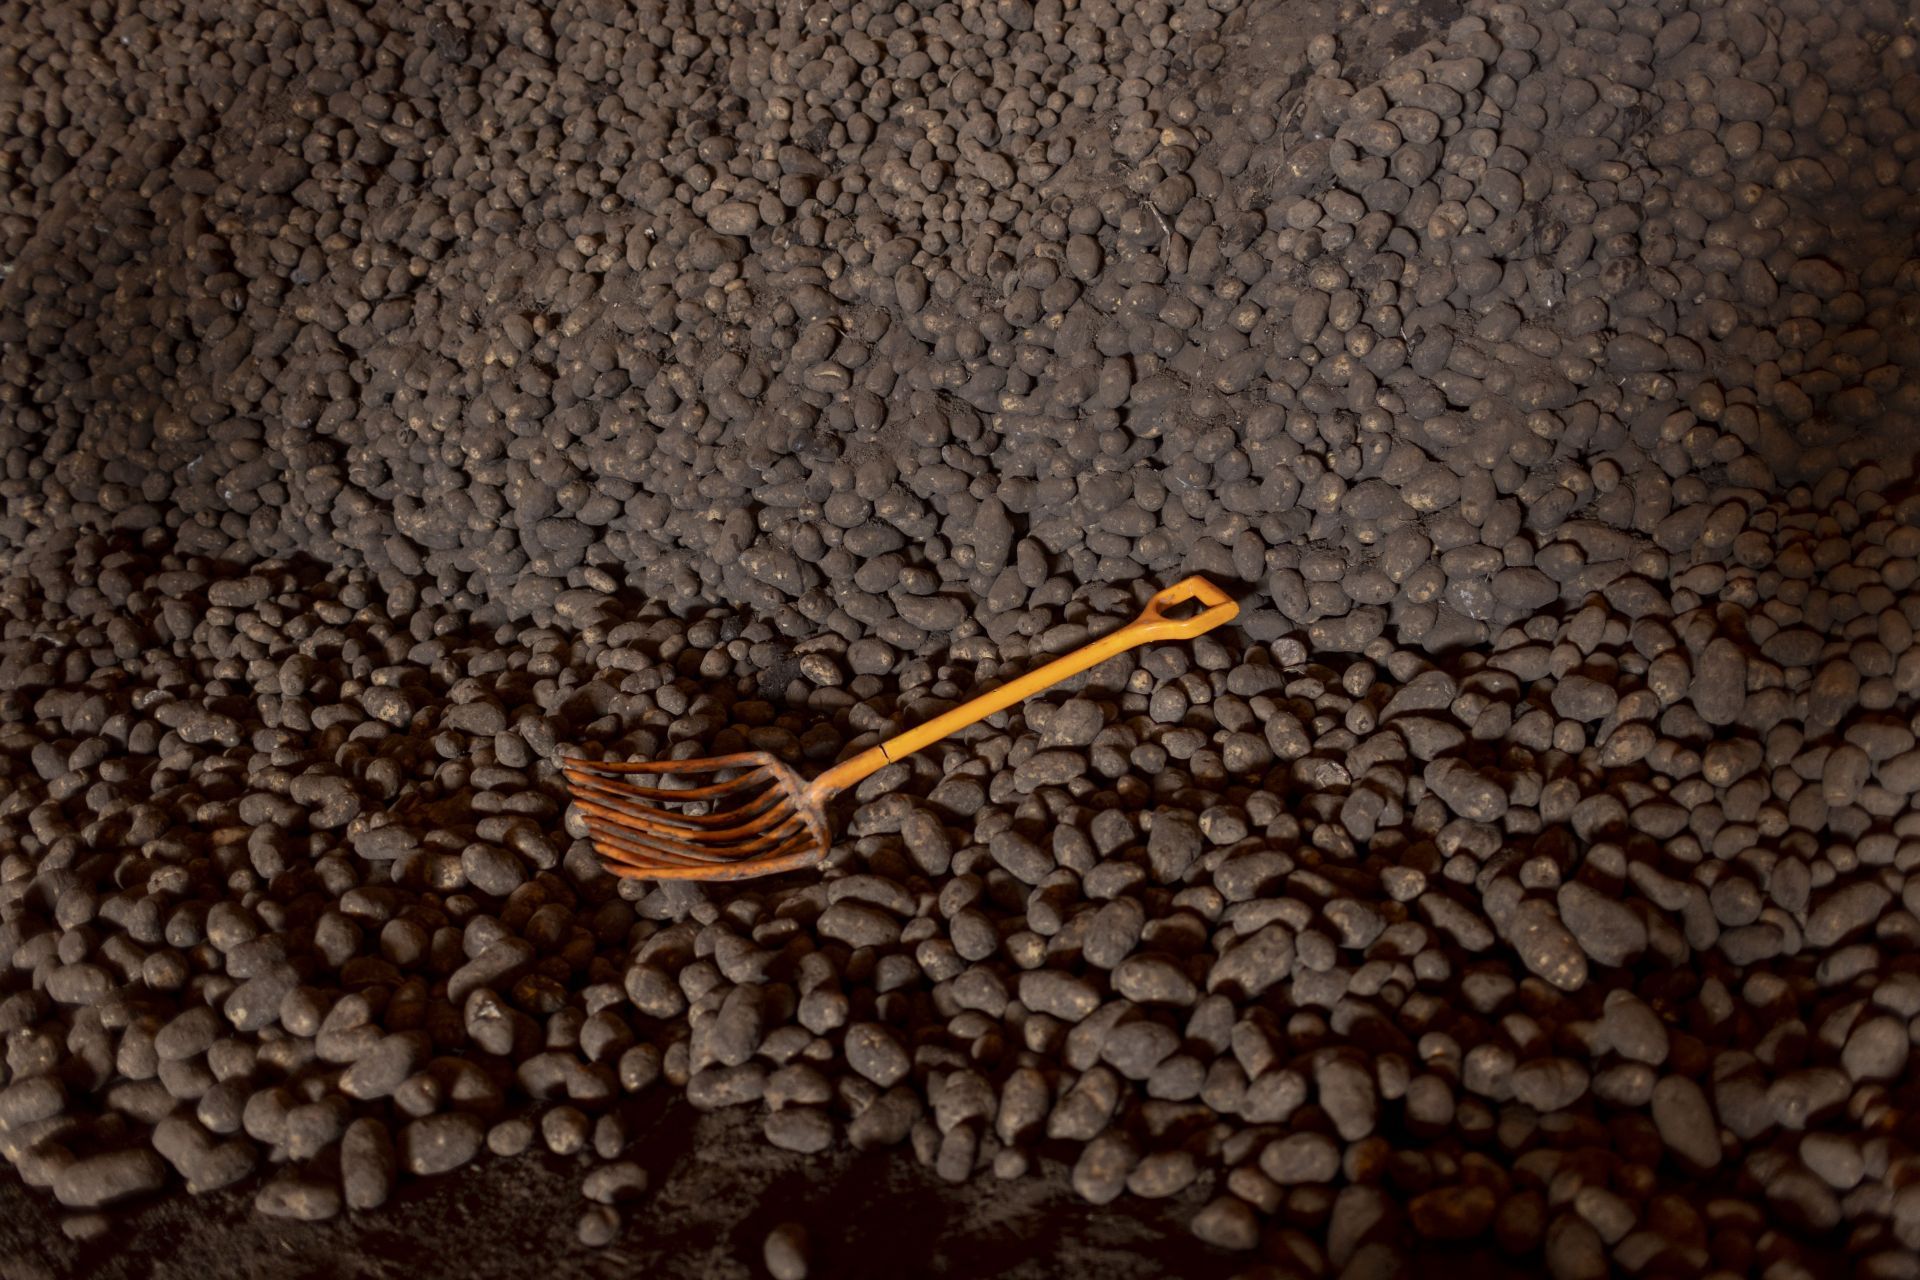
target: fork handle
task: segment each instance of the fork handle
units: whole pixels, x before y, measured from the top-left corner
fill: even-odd
[[[812,788],[819,800],[855,785],[885,767],[1129,649],[1148,643],[1192,639],[1229,621],[1238,614],[1238,604],[1205,578],[1196,574],[1156,593],[1133,622],[998,688],[981,695],[913,729],[904,732],[828,770],[813,781]],[[1206,607],[1186,618],[1167,617],[1166,608],[1194,599]]]

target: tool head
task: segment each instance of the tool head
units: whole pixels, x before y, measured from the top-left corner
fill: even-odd
[[[644,762],[607,762],[567,756],[559,761],[594,847],[613,873],[635,879],[739,880],[814,865],[824,859],[830,844],[825,817],[808,784],[768,752],[746,752],[706,758]]]

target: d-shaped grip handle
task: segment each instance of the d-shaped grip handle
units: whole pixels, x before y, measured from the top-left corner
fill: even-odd
[[[1193,575],[1156,593],[1148,602],[1134,625],[1149,628],[1156,639],[1192,639],[1231,620],[1238,614],[1238,604],[1203,576]],[[1175,618],[1167,616],[1166,610],[1190,600],[1198,601],[1204,608],[1188,616]]]

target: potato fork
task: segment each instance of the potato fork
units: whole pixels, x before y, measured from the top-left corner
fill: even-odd
[[[769,752],[754,751],[682,760],[608,763],[569,755],[559,762],[596,851],[613,873],[634,879],[735,880],[789,871],[820,863],[832,845],[826,807],[833,797],[883,768],[1127,650],[1147,643],[1192,639],[1237,617],[1238,605],[1205,577],[1191,576],[1153,595],[1133,622],[996,689],[868,749],[807,781]],[[1199,611],[1180,617],[1169,616],[1167,609],[1195,601]]]

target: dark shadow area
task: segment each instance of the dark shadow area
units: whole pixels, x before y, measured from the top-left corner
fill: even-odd
[[[717,1280],[765,1276],[762,1243],[771,1228],[788,1220],[806,1225],[812,1275],[847,1280],[1097,1277],[1101,1280],[1226,1280],[1256,1260],[1195,1244],[1185,1224],[1213,1193],[1206,1180],[1171,1201],[1123,1200],[1097,1208],[1083,1203],[1067,1185],[1068,1166],[1044,1155],[1034,1175],[1003,1183],[983,1174],[962,1187],[946,1185],[902,1149],[798,1155],[768,1147],[745,1109],[703,1116],[677,1101],[643,1108],[629,1152],[655,1179],[645,1197],[623,1209],[624,1225],[611,1247],[590,1250],[574,1240],[574,1224],[585,1205],[578,1186],[593,1161],[532,1154],[509,1160],[486,1156],[450,1176],[406,1183],[384,1210],[319,1225],[276,1221],[251,1212],[252,1185],[195,1199],[179,1195],[132,1209],[108,1236],[81,1245],[62,1240],[49,1199],[10,1180],[0,1186],[0,1280],[429,1280],[441,1276],[489,1280],[586,1280],[643,1275],[661,1280]],[[1463,1280],[1517,1280],[1533,1273],[1488,1248],[1424,1252],[1418,1274]]]

